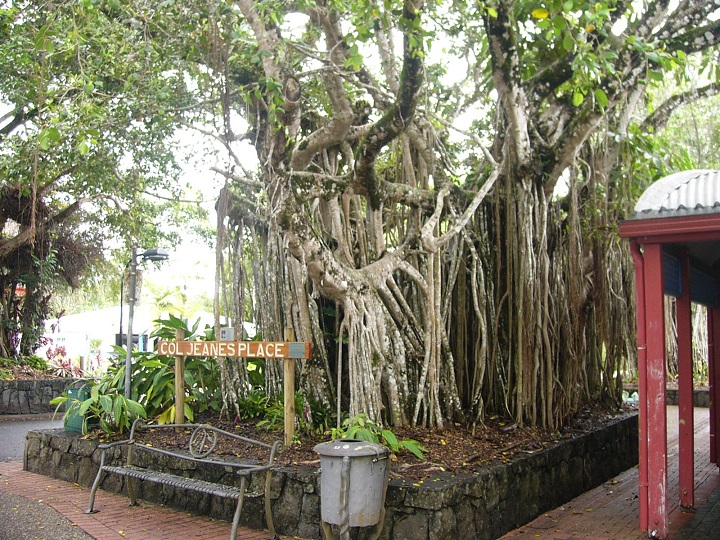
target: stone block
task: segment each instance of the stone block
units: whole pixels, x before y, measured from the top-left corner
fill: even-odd
[[[304,494],[303,484],[295,479],[288,479],[285,484],[282,495],[279,501],[273,505],[274,518],[277,523],[283,523],[288,525],[287,529],[283,528],[283,534],[294,536],[298,535],[298,526],[300,522],[300,516]]]
[[[393,540],[432,540],[428,538],[428,519],[427,515],[423,510],[418,512],[409,514],[399,514],[395,516],[397,520],[393,523],[392,530],[392,536]]]

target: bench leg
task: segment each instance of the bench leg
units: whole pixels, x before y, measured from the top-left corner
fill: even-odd
[[[94,509],[94,503],[96,492],[100,484],[102,475],[103,475],[103,471],[102,467],[100,467],[97,475],[94,481],[91,489],[88,507],[85,513],[88,514],[96,513],[98,511]]]
[[[270,538],[277,539],[278,537],[275,530],[273,521],[272,512],[270,493],[271,488],[272,472],[270,469],[266,473],[264,498],[265,502],[265,512],[267,527],[270,534]]]
[[[247,480],[245,476],[241,476],[241,480],[240,493],[233,520],[231,533],[230,540],[236,540],[237,536],[237,531],[242,508],[247,484]]]
[[[138,506],[135,487],[139,480],[132,478],[128,476],[126,481],[127,481],[128,496],[130,500],[130,506]]]

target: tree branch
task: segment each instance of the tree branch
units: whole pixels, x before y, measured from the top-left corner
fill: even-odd
[[[521,85],[520,63],[516,33],[510,15],[513,8],[513,1],[503,0],[498,3],[497,16],[493,17],[484,12],[483,16],[488,35],[489,51],[491,56],[493,79],[500,98],[500,103],[509,124],[509,134],[512,139],[512,148],[520,165],[525,165],[528,161],[531,154],[530,139],[528,129],[528,102],[527,97]]]
[[[404,60],[400,83],[400,90],[395,102],[380,120],[373,125],[361,142],[355,169],[356,179],[367,187],[368,197],[371,207],[376,210],[381,206],[382,192],[380,183],[375,174],[374,167],[377,158],[382,149],[407,128],[414,116],[418,97],[424,81],[423,76],[424,71],[422,59],[423,52],[421,46],[422,36],[411,36],[414,27],[419,28],[420,11],[424,0],[404,0],[403,17],[406,21],[404,35]]]
[[[641,128],[645,133],[651,129],[656,132],[665,128],[670,117],[676,108],[699,100],[705,98],[717,95],[720,91],[720,85],[712,83],[704,87],[695,89],[670,97],[665,101],[650,115],[643,121]]]
[[[4,116],[0,121],[4,121],[9,118],[12,119],[0,129],[0,142],[1,142],[16,129],[24,124],[24,123],[33,118],[37,115],[37,108],[33,108],[28,111],[21,109],[11,112]]]
[[[107,199],[113,201],[116,206],[122,211],[127,213],[123,206],[121,201],[115,196],[108,194],[98,194],[93,196],[79,199],[69,205],[59,212],[32,227],[23,228],[18,234],[6,241],[0,243],[0,260],[7,256],[22,246],[31,242],[37,236],[56,227],[67,219],[77,211],[83,204],[101,199]]]
[[[291,159],[291,168],[296,171],[306,168],[313,156],[323,149],[336,144],[342,140],[348,132],[353,120],[353,111],[343,86],[343,82],[334,69],[324,69],[321,76],[325,82],[325,87],[332,106],[332,114],[328,123],[313,133],[296,147]],[[328,61],[332,66],[341,67],[346,59],[345,48],[341,29],[337,17],[333,17],[326,8],[318,7],[310,10],[311,18],[315,24],[323,28],[329,52]]]

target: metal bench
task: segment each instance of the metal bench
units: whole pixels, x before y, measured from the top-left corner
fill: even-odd
[[[233,519],[230,539],[235,540],[240,516],[250,474],[266,471],[264,496],[267,526],[272,538],[277,538],[272,519],[270,500],[270,487],[273,462],[282,441],[277,441],[272,445],[240,436],[206,424],[180,424],[148,425],[138,419],[134,422],[128,439],[120,441],[97,445],[102,450],[99,470],[91,489],[87,513],[95,513],[94,504],[96,492],[105,474],[116,474],[128,478],[127,486],[131,505],[137,505],[134,482],[139,481],[152,482],[220,497],[238,500]],[[234,486],[181,476],[138,466],[134,458],[135,451],[148,452],[170,456],[177,459],[216,466],[232,470],[240,477],[240,486]],[[267,461],[260,463],[251,463],[223,458],[214,453],[220,435],[245,443],[266,448],[270,451]],[[136,437],[144,430],[176,429],[190,431],[190,437],[187,451],[158,448],[138,441]],[[106,465],[107,450],[119,446],[127,446],[127,457],[125,465]]]

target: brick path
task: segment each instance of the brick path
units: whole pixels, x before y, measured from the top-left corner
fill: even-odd
[[[227,540],[231,530],[231,523],[188,513],[143,501],[136,507],[130,507],[128,498],[98,490],[95,507],[101,512],[89,515],[84,513],[88,503],[89,489],[75,484],[28,472],[22,470],[22,461],[0,463],[0,491],[4,491],[49,505],[76,525],[98,540],[175,540],[196,538],[206,540]],[[239,527],[238,540],[266,540],[270,537],[268,532]]]
[[[554,510],[546,513],[530,523],[503,536],[503,540],[538,538],[558,540],[581,538],[592,538],[596,540],[638,540],[647,538],[647,533],[639,530],[638,469],[632,468],[613,479]],[[691,512],[684,512],[679,506],[677,446],[677,407],[668,407],[668,490],[669,534],[670,539],[720,538],[720,530],[716,528],[711,536],[705,537],[698,531],[717,527],[720,521],[720,474],[717,466],[709,462],[709,440],[708,409],[695,408],[695,507],[698,508],[696,521],[703,522],[697,532],[682,530],[696,515]],[[717,501],[713,506],[712,499],[708,508],[700,506],[712,496]]]

